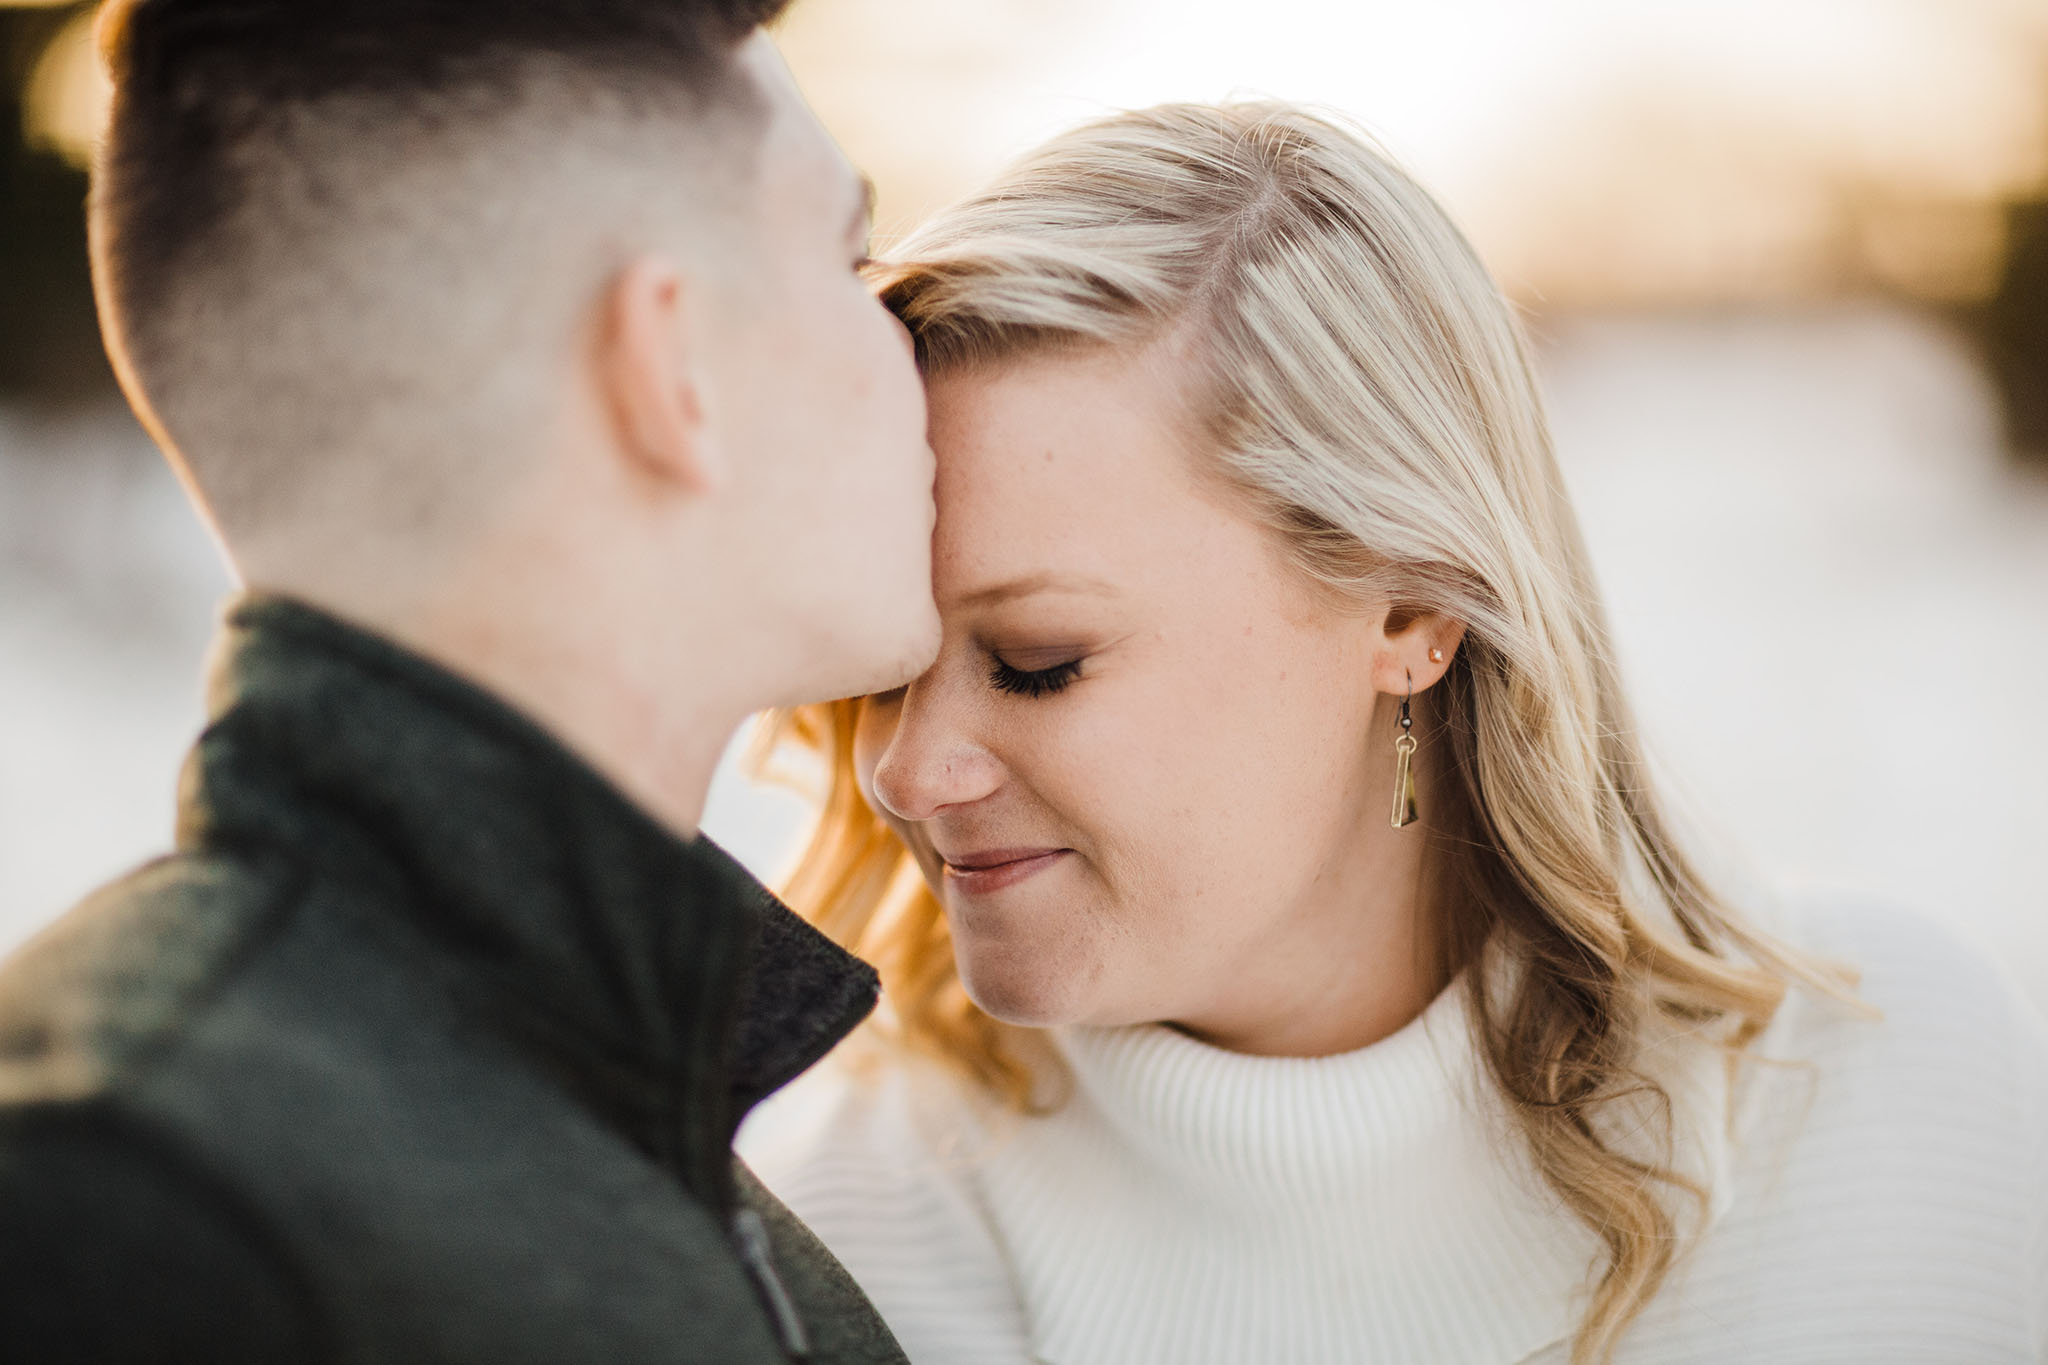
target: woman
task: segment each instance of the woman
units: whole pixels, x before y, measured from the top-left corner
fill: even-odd
[[[1164,106],[1064,135],[912,239],[879,278],[925,369],[939,473],[934,575],[946,633],[939,661],[906,690],[786,715],[773,735],[823,752],[832,788],[790,899],[884,970],[887,1034],[749,1138],[750,1159],[862,1281],[915,1360],[929,1362],[2011,1360],[2040,1358],[2048,1255],[2047,1053],[2038,1021],[1997,976],[1918,921],[1867,909],[1742,913],[1710,888],[1662,816],[1617,678],[1600,606],[1513,315],[1443,211],[1381,154],[1327,120],[1282,105]]]

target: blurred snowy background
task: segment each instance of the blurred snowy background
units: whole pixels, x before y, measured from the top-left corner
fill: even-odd
[[[826,121],[879,183],[884,230],[904,226],[1049,131],[1095,111],[1165,99],[1267,93],[1326,102],[1370,124],[1449,201],[1521,304],[1542,349],[1561,452],[1599,566],[1646,732],[1694,816],[1776,882],[1843,885],[1927,908],[1988,949],[2048,1005],[2048,891],[2036,850],[2048,823],[2048,7],[2038,0],[1746,0],[1705,2],[1272,0],[1257,7],[1157,0],[801,0],[779,39]],[[164,847],[176,766],[198,723],[200,667],[226,573],[165,467],[114,397],[93,341],[78,227],[79,170],[102,97],[84,36],[90,5],[0,1],[0,429],[0,953],[108,876]],[[706,826],[767,876],[782,867],[804,825],[803,803],[726,768]]]

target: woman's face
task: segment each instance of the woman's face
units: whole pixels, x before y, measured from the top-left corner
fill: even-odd
[[[1411,961],[1417,834],[1389,829],[1395,696],[1382,699],[1376,676],[1398,695],[1407,655],[1381,612],[1341,611],[1285,561],[1279,543],[1198,475],[1168,376],[1153,364],[1095,351],[1042,356],[937,379],[930,387],[931,439],[938,461],[934,575],[944,634],[938,661],[907,688],[868,699],[857,731],[856,766],[864,793],[915,853],[948,916],[964,985],[992,1015],[1022,1024],[1174,1022],[1212,1040],[1260,1051],[1298,1015],[1328,1014],[1332,999],[1381,988],[1390,963]]]

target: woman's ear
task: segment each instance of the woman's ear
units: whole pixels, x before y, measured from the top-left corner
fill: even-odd
[[[606,290],[601,306],[595,361],[597,386],[614,426],[618,449],[644,472],[702,494],[718,487],[725,473],[706,419],[701,318],[689,281],[671,260],[649,255],[635,260],[618,273]]]
[[[1464,638],[1466,624],[1444,615],[1418,612],[1395,608],[1382,621],[1380,638],[1373,649],[1372,682],[1376,691],[1398,696],[1412,691],[1419,694],[1442,679]]]

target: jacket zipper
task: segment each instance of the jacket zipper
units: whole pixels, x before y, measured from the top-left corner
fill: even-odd
[[[782,1346],[787,1354],[796,1359],[807,1359],[811,1353],[811,1343],[795,1302],[775,1269],[771,1242],[764,1218],[753,1208],[742,1208],[733,1217],[732,1234],[740,1259],[749,1272],[774,1324]]]

